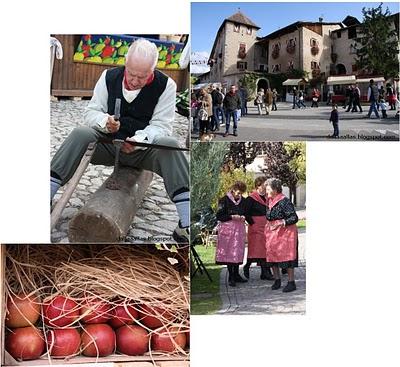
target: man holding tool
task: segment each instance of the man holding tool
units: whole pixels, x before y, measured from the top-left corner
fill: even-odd
[[[189,242],[189,192],[188,161],[172,134],[172,123],[175,117],[176,84],[172,79],[155,69],[158,58],[158,52],[155,44],[143,39],[137,39],[130,47],[126,56],[125,66],[104,71],[96,84],[93,94],[83,117],[87,125],[75,128],[63,143],[53,158],[51,164],[51,200],[60,187],[68,182],[74,174],[90,143],[98,142],[90,163],[111,166],[115,163],[114,174],[115,187],[109,189],[118,189],[116,178],[119,163],[126,166],[148,170],[158,174],[163,178],[167,193],[176,206],[180,220],[173,234],[173,238],[178,242]]]

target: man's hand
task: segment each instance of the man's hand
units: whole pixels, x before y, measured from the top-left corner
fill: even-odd
[[[120,122],[115,120],[113,116],[109,116],[106,124],[106,128],[109,133],[115,133],[119,130],[120,126]]]
[[[128,154],[132,153],[135,149],[135,145],[131,144],[125,141],[121,147],[121,151],[127,154]],[[131,137],[129,138],[127,138],[126,141],[135,142],[135,139]]]

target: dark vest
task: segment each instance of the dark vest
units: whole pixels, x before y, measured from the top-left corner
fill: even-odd
[[[157,70],[154,71],[154,79],[150,84],[143,87],[135,99],[130,104],[123,98],[122,87],[125,67],[119,67],[108,70],[106,74],[106,83],[108,94],[108,108],[107,113],[114,116],[115,108],[115,101],[117,97],[121,99],[120,123],[121,125],[119,131],[112,137],[119,139],[125,139],[134,135],[136,131],[141,130],[148,126],[160,97],[165,90],[168,79],[166,75]]]

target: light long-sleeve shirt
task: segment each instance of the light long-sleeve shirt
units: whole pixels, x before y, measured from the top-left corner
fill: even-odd
[[[152,143],[156,137],[168,136],[172,135],[173,130],[172,126],[175,116],[176,84],[171,78],[168,78],[167,84],[156,105],[151,119],[148,125],[142,130],[138,130],[132,138],[138,142],[143,142]],[[84,120],[87,125],[98,129],[104,132],[109,133],[106,129],[106,124],[109,116],[108,112],[108,93],[106,83],[106,74],[107,70],[105,70],[100,77],[95,86],[92,97],[84,113]],[[124,82],[122,82],[122,90],[124,99],[130,104],[139,95],[140,90],[129,91],[124,86]]]

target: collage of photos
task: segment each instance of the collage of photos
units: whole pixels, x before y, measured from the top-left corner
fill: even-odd
[[[0,245],[0,366],[119,367],[188,367],[193,363],[190,340],[199,341],[190,325],[210,316],[231,321],[230,316],[274,316],[307,318],[310,309],[306,293],[313,285],[306,271],[306,243],[311,257],[310,233],[314,233],[312,189],[315,185],[309,167],[314,142],[339,149],[347,142],[355,147],[367,144],[381,146],[399,143],[400,84],[399,79],[399,7],[397,3],[310,3],[190,2],[190,33],[150,34],[134,26],[138,34],[76,34],[50,33],[50,92],[49,151],[41,160],[48,162],[47,242],[22,243],[6,241]]]

